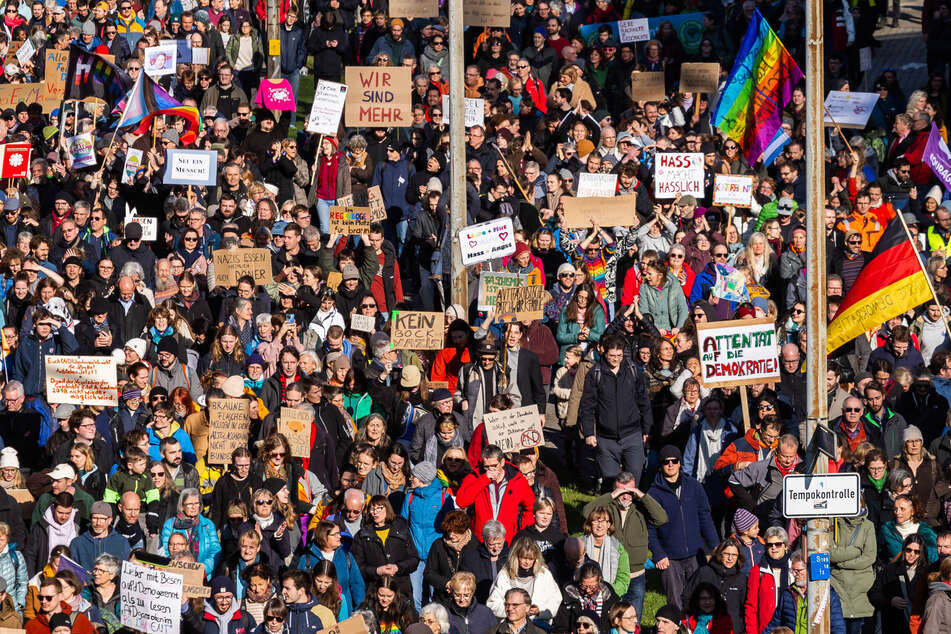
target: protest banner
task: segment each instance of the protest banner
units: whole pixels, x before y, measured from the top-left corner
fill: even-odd
[[[45,57],[45,82],[50,88],[54,96],[60,101],[64,100],[65,94],[66,79],[69,57],[69,50],[51,50],[47,49]]]
[[[376,319],[372,316],[355,313],[350,316],[350,329],[361,332],[372,333],[375,331],[375,325]]]
[[[633,71],[631,75],[631,96],[634,101],[641,101],[662,100],[666,98],[665,75],[664,71]]]
[[[346,100],[348,89],[347,85],[319,79],[316,88],[312,107],[306,127],[307,131],[316,134],[333,135],[337,133]]]
[[[444,332],[445,318],[442,312],[408,311],[392,311],[392,337],[391,344],[396,349],[419,350],[441,350],[444,346]]]
[[[178,634],[180,630],[183,583],[183,575],[160,568],[155,568],[123,560],[120,579],[120,623],[126,627],[151,634]]]
[[[740,386],[778,381],[780,372],[774,320],[766,318],[726,321],[696,324],[702,372],[702,383],[705,388]]]
[[[476,2],[464,2],[463,7],[463,25],[468,26],[475,26],[479,27],[490,26],[497,26],[503,28],[509,28],[511,20],[512,8],[510,0],[483,0]]]
[[[619,43],[629,43],[641,41],[646,41],[650,39],[649,25],[647,17],[638,19],[631,19],[618,21]]]
[[[346,96],[346,127],[406,127],[410,125],[412,117],[412,80],[411,69],[403,66],[391,67],[370,67],[346,66],[345,79],[348,89]]]
[[[495,308],[499,291],[504,288],[513,288],[527,283],[527,275],[521,275],[517,273],[484,271],[480,272],[479,282],[478,305],[478,311],[487,311]]]
[[[369,634],[368,628],[362,615],[358,614],[342,621],[331,627],[318,631],[317,634]]]
[[[134,178],[140,167],[142,167],[143,150],[129,147],[126,154],[126,158],[124,163],[122,181],[127,185],[132,185]]]
[[[67,403],[88,406],[118,406],[116,360],[110,356],[92,356],[48,355],[44,357],[46,380],[46,400],[50,403]]]
[[[156,46],[146,47],[144,51],[144,59],[142,71],[151,77],[158,77],[175,73],[177,57],[177,44],[173,42],[170,44],[160,44]]]
[[[497,319],[504,322],[515,321],[530,321],[544,318],[544,307],[552,298],[542,285],[530,285],[507,288],[503,288],[499,290],[496,301],[496,315]]]
[[[163,181],[164,184],[176,184],[200,186],[215,186],[217,182],[217,170],[218,152],[213,150],[194,150],[166,149],[166,168]]]
[[[217,285],[224,287],[235,286],[240,276],[249,275],[254,278],[255,284],[264,284],[273,281],[271,262],[271,253],[268,249],[260,248],[239,248],[237,249],[221,249],[213,251],[213,261],[215,269],[215,278]]]
[[[331,288],[336,291],[342,281],[342,273],[338,271],[330,271],[327,276],[327,286]]]
[[[29,173],[32,147],[30,142],[9,142],[0,146],[0,150],[2,150],[2,158],[0,158],[0,178],[12,179],[29,177]]]
[[[465,227],[460,231],[459,238],[462,255],[462,261],[465,266],[469,266],[484,261],[503,257],[515,253],[515,241],[512,218],[504,217],[493,220]]]
[[[582,198],[562,196],[560,200],[563,205],[565,221],[562,226],[569,228],[586,228],[591,227],[593,217],[602,226],[607,227],[622,226],[626,227],[635,224],[636,212],[636,193],[609,198]]]
[[[464,127],[468,128],[475,125],[484,126],[484,99],[478,98],[464,98],[464,106],[465,110],[464,123]],[[446,124],[450,123],[451,109],[451,101],[449,95],[442,95],[442,101],[443,123]]]
[[[593,197],[615,197],[617,189],[617,174],[608,174],[582,172],[578,174],[576,197],[580,198]]]
[[[689,92],[694,93],[712,93],[718,90],[720,71],[720,65],[715,62],[711,63],[683,63],[681,67],[679,91],[683,93]]]
[[[824,119],[825,126],[833,126],[836,122],[841,128],[864,129],[879,98],[878,93],[845,92],[833,90],[829,92],[825,100],[826,113]]]
[[[704,166],[702,153],[674,153],[664,152],[655,154],[655,176],[654,180],[655,198],[675,198],[679,195],[692,195],[699,199],[704,196]]]
[[[499,412],[486,412],[483,416],[488,443],[499,447],[506,453],[518,451],[539,446],[544,444],[543,428],[537,406],[529,405]]]
[[[247,445],[250,421],[248,400],[241,398],[213,398],[208,400],[209,410],[209,422],[210,428],[208,440],[209,451],[207,460],[208,464],[230,464],[232,452],[238,447]]]
[[[365,234],[369,232],[371,222],[370,219],[370,207],[339,206],[330,206],[330,217],[329,228],[331,234],[354,235]]]
[[[381,222],[387,220],[387,214],[380,187],[378,184],[367,188],[368,200],[368,204],[370,208],[370,216],[371,222]]]
[[[72,161],[72,166],[76,169],[96,165],[97,161],[94,149],[94,143],[92,134],[88,132],[68,137],[65,140],[67,151]]]
[[[309,458],[311,448],[310,443],[313,414],[313,409],[281,407],[278,431],[285,435],[291,447],[291,453],[292,457]]]
[[[423,18],[438,17],[439,11],[438,0],[389,0],[389,6],[388,15],[396,17],[413,18]]]
[[[138,222],[142,229],[142,240],[147,241],[153,241],[157,240],[158,228],[158,219],[153,217],[139,216],[129,213],[127,207],[127,213],[124,219],[124,226],[128,226],[132,222]]]
[[[928,166],[941,182],[946,190],[951,190],[951,151],[941,135],[936,125],[932,122],[930,132],[923,155],[923,162]]]
[[[720,206],[731,205],[737,207],[750,207],[752,202],[753,188],[753,176],[715,174],[714,184],[714,206]]]
[[[65,84],[60,86],[57,93],[53,82],[49,83],[13,84],[0,85],[0,108],[6,109],[11,108],[15,109],[20,102],[31,104],[35,102],[40,104],[44,113],[49,114],[55,109],[60,107],[65,92]]]

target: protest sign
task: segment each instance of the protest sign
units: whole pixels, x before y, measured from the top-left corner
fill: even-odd
[[[777,381],[780,377],[774,321],[768,318],[746,320],[737,320],[697,324],[699,349],[702,372],[702,382],[705,388],[739,386]]]
[[[590,227],[592,223],[592,218],[597,220],[600,225],[606,227],[622,226],[626,227],[635,224],[636,214],[636,193],[608,198],[582,198],[562,196],[560,200],[563,205],[565,220],[562,227],[577,228]]]
[[[742,272],[727,264],[723,263],[716,263],[714,266],[716,273],[716,280],[710,291],[712,295],[718,298],[734,302],[744,302],[750,300],[749,290],[746,285],[746,275]]]
[[[329,628],[318,631],[317,634],[369,634],[369,630],[363,617],[359,613]]]
[[[714,206],[720,206],[731,205],[737,207],[751,207],[753,191],[753,176],[716,174],[714,182]]]
[[[392,346],[397,349],[416,350],[441,350],[444,346],[444,330],[445,318],[442,312],[408,311],[392,311]]]
[[[833,126],[835,121],[841,128],[863,129],[866,125],[871,114],[879,98],[877,93],[830,91],[825,100],[826,112],[824,122],[826,126]]]
[[[346,126],[351,127],[406,127],[410,125],[412,116],[412,80],[411,69],[403,66],[393,67],[370,67],[348,66],[345,73],[345,80],[349,89],[346,95]]]
[[[617,189],[617,174],[608,174],[582,172],[578,174],[576,197],[580,198],[591,197],[615,197]]]
[[[49,403],[67,403],[88,406],[118,406],[116,360],[110,356],[92,356],[48,355],[44,357],[46,380],[46,398]]]
[[[240,277],[246,275],[252,276],[256,284],[264,284],[273,281],[271,262],[271,253],[268,249],[260,248],[239,248],[237,249],[221,249],[213,251],[213,259],[216,283],[223,287],[235,286]]]
[[[664,71],[633,71],[631,75],[631,92],[632,100],[637,101],[641,101],[662,100],[666,98],[665,75]]]
[[[94,150],[93,137],[91,133],[89,132],[65,138],[68,153],[72,161],[72,166],[77,169],[90,166],[94,166],[97,162]]]
[[[3,144],[0,148],[2,151],[2,158],[0,158],[0,178],[5,178],[9,179],[18,178],[24,178],[29,176],[30,161],[32,148],[30,142],[12,142]]]
[[[166,149],[166,168],[163,181],[164,184],[176,184],[200,186],[216,186],[218,153],[213,150],[196,150]]]
[[[15,54],[16,58],[21,66],[25,64],[32,59],[37,50],[31,38],[27,38],[17,50]]]
[[[481,0],[477,2],[464,2],[463,7],[463,25],[468,26],[497,26],[508,29],[511,22],[512,6],[509,0]]]
[[[664,152],[655,154],[655,176],[654,180],[655,198],[675,198],[679,195],[692,195],[699,199],[704,196],[704,166],[702,153],[674,153]]]
[[[354,206],[354,199],[353,194],[348,194],[343,196],[336,199],[336,204],[340,206]]]
[[[327,276],[327,286],[331,288],[336,291],[342,281],[342,273],[338,271],[330,271]]]
[[[138,170],[142,166],[143,150],[130,147],[127,151],[126,158],[123,169],[123,182],[128,185],[131,185]]]
[[[330,219],[329,226],[331,234],[356,235],[368,233],[370,228],[370,207],[330,206]]]
[[[123,560],[120,579],[120,623],[125,627],[152,634],[179,634],[181,618],[181,601],[183,586],[183,575],[161,568],[148,566]]]
[[[209,408],[209,420],[210,430],[208,440],[209,451],[207,460],[208,464],[230,464],[232,452],[238,447],[247,445],[250,422],[248,400],[241,398],[213,398],[208,400]]]
[[[294,457],[309,458],[311,449],[310,442],[313,414],[313,409],[281,407],[278,431],[285,435],[291,447],[291,455]]]
[[[145,48],[144,53],[143,71],[151,77],[156,77],[173,74],[175,74],[177,54],[177,44],[173,42],[169,44],[158,44],[160,45]]]
[[[348,89],[347,85],[319,79],[316,88],[312,107],[305,130],[314,134],[335,135],[338,130],[340,120],[345,104]]]
[[[207,65],[209,57],[209,48],[203,47],[195,47],[191,49],[191,62],[195,65]]]
[[[650,39],[649,25],[647,17],[646,18],[634,19],[622,20],[618,22],[619,43],[628,43],[642,41],[646,41]]]
[[[124,225],[127,226],[132,222],[138,222],[142,229],[142,240],[147,241],[153,241],[157,240],[158,228],[158,219],[153,217],[139,216],[127,212],[127,214],[124,219]]]
[[[475,125],[484,126],[484,99],[478,98],[464,98],[465,117],[464,118],[464,127],[468,128]],[[449,95],[442,95],[442,101],[443,123],[447,124],[450,123],[451,109],[451,101]]]
[[[55,109],[60,107],[64,94],[65,84],[57,88],[54,82],[49,83],[15,84],[0,85],[0,108],[4,109],[11,108],[15,109],[20,102],[31,104],[35,102],[40,104],[44,113],[50,113]]]
[[[510,255],[515,252],[515,240],[512,219],[508,217],[505,217],[465,227],[460,231],[459,238],[463,263],[466,267],[480,262]]]
[[[51,89],[58,101],[62,101],[65,96],[65,89],[69,56],[69,50],[47,50],[45,57],[45,82]]]
[[[543,428],[537,406],[529,405],[513,409],[497,412],[486,412],[483,416],[488,443],[500,447],[503,452],[507,453],[535,447],[544,444]]]
[[[375,331],[375,326],[376,318],[372,316],[355,313],[350,316],[350,329],[361,332],[372,333]]]
[[[683,93],[687,92],[696,93],[706,93],[717,92],[720,72],[720,67],[718,63],[714,62],[712,63],[685,63],[681,65],[681,69],[679,91]]]
[[[500,289],[496,301],[496,318],[503,322],[514,321],[529,321],[542,319],[544,315],[544,307],[552,298],[542,285],[531,285]]]
[[[951,190],[951,151],[941,135],[936,125],[932,121],[929,137],[927,141],[923,156],[923,162],[931,169],[934,174],[941,182],[946,190]]]
[[[206,598],[211,596],[211,589],[203,584],[207,574],[203,563],[183,560],[172,560],[167,563],[157,563],[143,559],[136,562],[151,569],[158,569],[182,575],[183,579],[182,593],[185,598]],[[164,557],[156,556],[156,558],[165,561]]]
[[[423,18],[438,17],[439,13],[438,0],[389,0],[389,6],[388,15],[396,17],[415,18]]]
[[[367,188],[368,200],[368,204],[370,208],[370,216],[371,222],[381,222],[387,219],[387,214],[380,187],[378,184]]]
[[[495,308],[499,291],[504,288],[513,288],[527,283],[527,275],[521,275],[517,273],[484,271],[480,272],[479,283],[478,306],[478,311],[487,311]]]

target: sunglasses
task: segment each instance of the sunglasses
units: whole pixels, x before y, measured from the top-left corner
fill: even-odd
[[[672,465],[679,464],[680,460],[676,458],[668,458],[663,461],[662,464],[667,465]]]
[[[863,408],[851,407],[849,408],[843,408],[843,412],[844,411],[848,413],[861,413],[862,409]]]
[[[776,542],[767,542],[766,545],[767,548],[777,548],[782,547],[785,545],[783,541],[780,541]]]
[[[908,553],[914,553],[918,554],[922,553],[920,548],[912,548],[908,547],[910,548],[905,548],[904,551]]]
[[[271,621],[276,622],[284,622],[285,618],[280,616],[272,615],[266,615],[264,620],[271,622]]]
[[[715,258],[727,258],[729,254],[725,253],[714,253],[711,255]]]
[[[376,304],[362,304],[361,303],[360,308],[376,308]]]
[[[42,601],[52,601],[56,599],[56,595],[38,595],[39,600]]]
[[[271,505],[273,504],[273,500],[268,499],[268,500],[261,499],[256,501],[255,504],[260,506],[267,505]]]

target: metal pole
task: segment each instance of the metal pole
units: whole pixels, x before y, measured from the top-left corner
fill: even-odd
[[[280,22],[278,0],[267,0],[267,25],[268,51],[267,78],[274,79],[280,78],[280,57],[281,53],[280,46]]]
[[[817,425],[827,426],[828,411],[825,382],[827,370],[826,339],[826,243],[824,221],[824,150],[823,7],[821,0],[808,0],[806,11],[806,155],[807,213],[805,218],[807,233],[807,310],[806,329],[808,346],[807,363],[808,424],[807,441],[811,441]],[[829,580],[814,580],[810,574],[807,593],[808,607],[808,631],[812,634],[830,634],[829,606],[830,586]],[[810,519],[807,528],[807,538],[804,545],[807,568],[810,572],[809,555],[830,552],[830,524],[829,519]],[[815,456],[814,473],[827,473],[828,461],[821,453]]]
[[[467,217],[465,167],[465,144],[464,69],[465,65],[463,33],[463,0],[450,0],[449,7],[450,104],[450,162],[451,168],[450,195],[450,222],[452,246],[451,253],[451,291],[452,302],[460,305],[467,310],[469,305],[466,268],[463,264],[459,240],[459,232],[467,225]]]

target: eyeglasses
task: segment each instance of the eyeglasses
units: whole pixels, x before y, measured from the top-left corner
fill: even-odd
[[[198,242],[198,238],[196,237],[184,237],[183,240],[185,242]]]
[[[670,253],[668,257],[670,258],[668,259],[683,259],[684,255],[677,253]]]

